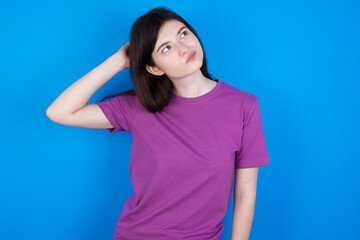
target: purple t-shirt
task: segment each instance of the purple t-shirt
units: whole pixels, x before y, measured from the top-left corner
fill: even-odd
[[[212,90],[205,94],[194,98],[187,98],[174,94],[169,104],[161,112],[153,113],[148,112],[139,101],[136,96],[117,96],[106,101],[97,103],[114,128],[107,129],[110,133],[122,131],[126,131],[132,134],[132,147],[129,171],[134,193],[125,203],[117,223],[113,239],[130,240],[145,240],[149,239],[166,240],[179,239],[200,240],[204,239],[215,240],[221,239],[220,234],[224,227],[222,220],[226,213],[230,199],[232,190],[235,168],[248,168],[269,165],[269,159],[266,148],[258,99],[255,95],[237,89],[216,78],[217,84]]]

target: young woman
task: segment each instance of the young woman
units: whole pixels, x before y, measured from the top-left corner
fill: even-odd
[[[152,10],[138,18],[132,27],[129,42],[100,65],[78,80],[62,93],[49,107],[46,112],[52,121],[69,126],[88,128],[107,129],[110,133],[126,131],[132,134],[133,138],[130,166],[130,175],[134,193],[125,203],[117,223],[113,239],[130,240],[148,239],[153,240],[190,239],[199,240],[212,239],[221,239],[220,234],[224,227],[222,220],[226,213],[230,199],[235,173],[234,194],[234,206],[231,239],[248,239],[254,214],[258,170],[259,166],[269,165],[262,124],[258,99],[255,95],[237,89],[218,79],[213,79],[207,71],[206,59],[202,44],[194,29],[181,17],[167,8],[160,7]],[[99,88],[116,74],[129,66],[135,89],[119,93],[109,100],[88,104],[88,100]]]

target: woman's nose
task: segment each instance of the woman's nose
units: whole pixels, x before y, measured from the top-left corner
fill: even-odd
[[[186,44],[180,43],[178,45],[179,50],[179,54],[182,56],[186,54],[188,52],[189,48]]]

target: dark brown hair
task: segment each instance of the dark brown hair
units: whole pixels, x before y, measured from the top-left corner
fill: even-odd
[[[153,75],[147,71],[145,65],[155,66],[155,63],[151,55],[155,46],[160,28],[166,22],[170,20],[177,20],[183,23],[198,39],[202,47],[204,49],[200,39],[194,29],[180,16],[166,7],[158,7],[151,10],[137,19],[132,26],[130,36],[130,44],[127,52],[129,57],[129,63],[132,80],[135,89],[128,90],[117,94],[108,96],[102,99],[101,101],[111,97],[125,95],[135,95],[147,110],[153,113],[160,111],[166,106],[167,106],[172,96],[172,91],[174,86],[170,79],[164,74],[160,76]],[[208,74],[205,53],[203,49],[203,65],[200,69],[204,76],[210,79],[215,79]]]

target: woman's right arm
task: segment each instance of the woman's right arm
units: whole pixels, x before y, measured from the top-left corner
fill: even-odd
[[[46,110],[46,115],[53,121],[60,124],[70,126],[88,128],[94,128],[98,129],[103,128],[114,128],[108,120],[98,105],[94,103],[88,105],[87,103],[91,96],[102,86],[116,74],[129,66],[129,60],[126,53],[129,46],[129,42],[122,46],[119,50],[94,69],[79,79],[64,91]]]

